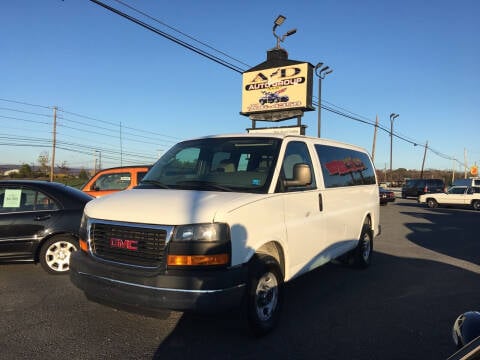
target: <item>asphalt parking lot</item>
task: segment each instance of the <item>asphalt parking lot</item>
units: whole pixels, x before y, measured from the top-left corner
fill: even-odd
[[[366,270],[357,270],[337,264],[329,264],[287,284],[284,310],[278,329],[260,340],[249,335],[240,316],[234,313],[206,316],[168,312],[161,318],[151,318],[119,311],[87,301],[81,292],[70,284],[68,277],[47,275],[40,267],[32,264],[0,264],[0,358],[5,359],[233,359],[257,359],[263,357],[281,359],[445,359],[455,351],[451,337],[451,327],[456,317],[466,310],[480,310],[480,246],[478,231],[480,213],[472,210],[447,208],[429,209],[420,206],[412,199],[399,199],[381,208],[382,235],[375,239],[375,251],[372,266]]]

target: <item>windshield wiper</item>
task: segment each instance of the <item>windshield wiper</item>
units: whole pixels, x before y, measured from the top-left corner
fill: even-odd
[[[168,186],[157,180],[142,180],[140,183],[140,185],[145,184],[151,184],[156,186],[157,187],[165,189],[169,189],[169,186]]]
[[[216,184],[218,183],[208,181],[200,180],[189,180],[187,181],[180,181],[175,184],[178,186],[185,186],[190,187],[201,190],[217,190],[231,192],[232,188],[222,185]]]

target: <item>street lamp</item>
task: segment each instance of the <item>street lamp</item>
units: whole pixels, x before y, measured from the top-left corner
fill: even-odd
[[[283,24],[283,23],[286,19],[286,17],[282,15],[279,15],[276,19],[274,23],[273,30],[272,29],[274,37],[277,39],[276,49],[281,49],[280,44],[280,42],[283,42],[285,38],[292,35],[296,33],[297,29],[292,29],[288,31],[283,35],[281,37],[277,35],[275,31],[277,27]]]
[[[333,69],[331,69],[327,66],[322,66],[325,65],[321,62],[319,62],[315,67],[315,72],[318,77],[318,125],[317,123],[318,129],[318,136],[320,139],[321,135],[321,89],[322,81],[325,77],[327,75],[333,72]]]
[[[393,123],[395,119],[399,116],[399,114],[391,113],[390,116],[391,127],[390,130],[390,177],[392,174],[392,154],[393,136]]]

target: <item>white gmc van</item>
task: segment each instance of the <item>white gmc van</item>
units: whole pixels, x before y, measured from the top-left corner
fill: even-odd
[[[163,309],[203,311],[215,311],[241,306],[247,311],[250,327],[257,334],[263,334],[271,330],[277,322],[281,308],[283,283],[339,257],[363,269],[370,264],[374,237],[379,234],[379,192],[374,167],[368,154],[359,147],[322,139],[300,136],[269,134],[238,134],[206,137],[182,142],[170,149],[151,169],[138,187],[91,201],[85,208],[80,231],[80,251],[72,255],[70,266],[71,281],[92,300],[147,314]]]

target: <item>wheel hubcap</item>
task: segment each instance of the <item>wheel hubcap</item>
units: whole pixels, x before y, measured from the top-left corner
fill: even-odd
[[[256,308],[257,314],[260,320],[264,321],[269,319],[272,315],[276,308],[278,301],[278,282],[274,274],[269,272],[263,275],[259,280],[256,290]]]
[[[48,266],[53,270],[61,272],[69,270],[69,261],[71,253],[77,250],[75,246],[69,242],[65,241],[60,241],[53,244],[46,250],[45,259]]]

